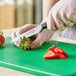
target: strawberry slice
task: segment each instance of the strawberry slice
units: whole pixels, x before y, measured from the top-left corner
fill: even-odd
[[[51,47],[47,50],[51,50],[53,51],[55,50]]]
[[[55,49],[57,47],[54,45],[52,45],[52,48]]]
[[[46,59],[55,58],[56,57],[55,53],[51,50],[46,50],[48,51],[44,54],[43,58]]]
[[[63,51],[64,52],[62,52],[64,56],[68,57],[68,54],[67,53]]]
[[[61,48],[55,48],[54,51],[56,53],[62,53],[63,51],[63,49]]]
[[[64,52],[62,48],[57,48],[53,51],[56,53],[61,53],[65,56],[68,57],[68,54],[65,52]]]
[[[64,59],[65,57],[63,54],[59,53],[60,54],[56,54],[56,58],[59,58]]]
[[[50,50],[55,51],[53,50],[57,47],[54,45],[47,50]]]
[[[51,47],[50,47],[44,55],[43,58],[45,59],[58,58],[64,59],[66,55],[67,58],[68,54],[64,52],[62,48],[56,48],[56,46],[54,45]]]

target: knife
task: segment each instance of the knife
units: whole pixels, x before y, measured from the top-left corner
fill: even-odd
[[[28,37],[32,36],[38,33],[42,30],[44,29],[42,28],[47,28],[47,21],[46,20],[42,22],[33,29],[28,31],[29,32],[26,32],[20,35],[13,40],[11,40],[11,42],[18,41],[20,38],[21,37],[23,36]],[[63,31],[59,31],[58,33],[60,37],[63,37],[68,38],[74,40],[76,40],[76,24],[75,22],[73,26],[68,28],[68,27]]]
[[[14,42],[19,40],[20,38],[20,37],[24,36],[27,37],[25,38],[30,37],[40,32],[45,28],[47,28],[46,20],[44,21],[41,22],[41,23],[31,30],[29,30],[29,31],[22,34],[15,38],[16,39],[11,40],[11,42]]]

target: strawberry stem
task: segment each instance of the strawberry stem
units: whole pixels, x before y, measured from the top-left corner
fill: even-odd
[[[30,43],[31,43],[30,39],[25,37],[26,36],[24,36],[20,38],[19,43],[19,47],[23,49],[27,49],[25,50],[30,49]]]
[[[0,42],[2,41],[4,40],[0,40]]]

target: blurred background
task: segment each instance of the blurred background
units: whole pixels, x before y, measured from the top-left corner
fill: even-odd
[[[0,30],[3,29],[9,29],[13,28],[20,27],[26,24],[31,24],[29,23],[34,24],[39,24],[41,22],[42,18],[42,0],[0,0]]]

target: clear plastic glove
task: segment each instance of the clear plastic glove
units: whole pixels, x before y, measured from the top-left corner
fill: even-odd
[[[35,48],[42,45],[43,43],[49,40],[53,33],[53,32],[48,29],[44,29],[43,31],[38,34],[36,39],[32,42],[31,48]],[[13,32],[11,38],[13,39],[17,37],[19,35],[32,29],[36,27],[36,26],[32,24],[28,24],[22,27],[18,30]],[[17,42],[14,42],[15,45],[19,47]]]
[[[76,22],[76,0],[61,0],[55,4],[49,12],[48,18],[47,19],[47,23],[48,29],[57,30],[57,29],[62,30],[63,30],[67,27],[71,26],[75,23],[73,22]]]

